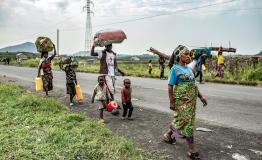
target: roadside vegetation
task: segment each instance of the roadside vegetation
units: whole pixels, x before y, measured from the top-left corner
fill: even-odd
[[[242,68],[235,71],[233,73],[226,69],[224,74],[224,78],[223,79],[215,77],[216,73],[215,71],[207,72],[205,72],[204,76],[204,80],[209,82],[228,83],[232,84],[251,85],[253,86],[262,85],[262,63],[259,63],[257,66],[253,67],[249,66],[251,67]]]
[[[223,83],[232,84],[251,85],[253,86],[262,85],[262,63],[260,63],[254,67],[251,67],[241,68],[233,72],[230,72],[227,68],[225,71],[225,75],[223,79],[215,77],[216,73],[215,71],[205,72],[204,73],[204,80],[208,82]],[[155,61],[153,65],[153,70],[151,75],[148,74],[148,67],[147,62],[135,63],[133,64],[129,62],[129,63],[119,61],[119,68],[125,72],[127,76],[145,77],[152,78],[158,78],[160,74],[158,66]],[[98,73],[99,71],[99,62],[94,63],[96,64],[80,64],[77,71],[81,72],[94,73]],[[39,59],[35,59],[23,60],[20,65],[22,66],[37,67],[38,65]],[[54,60],[53,63],[53,68],[58,70],[59,69],[58,64],[58,60]],[[168,77],[169,68],[166,65],[165,73],[165,77]],[[16,65],[17,63],[15,61],[11,61],[11,65],[12,64]]]
[[[52,98],[35,96],[31,93],[26,92],[14,85],[0,83],[0,158],[1,160],[14,159],[75,159],[77,155],[83,159],[93,160],[102,159],[129,159],[133,160],[142,159],[160,159],[162,158],[154,154],[150,154],[135,147],[131,140],[118,136],[108,129],[104,125],[89,119],[82,115],[76,114],[68,113],[66,107],[61,104]]]

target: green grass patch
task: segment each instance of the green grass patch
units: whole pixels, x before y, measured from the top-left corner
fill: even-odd
[[[249,67],[234,69],[234,71],[233,72],[226,69],[224,74],[224,78],[223,79],[217,78],[215,76],[215,71],[208,72],[204,72],[204,80],[208,82],[224,83],[231,84],[253,85],[254,86],[258,85],[262,85],[262,63],[260,63],[254,67]],[[132,62],[127,62],[129,63],[119,61],[119,68],[128,76],[144,77],[155,78],[159,78],[160,73],[159,66],[157,65],[153,65],[153,69],[151,75],[148,74],[148,67],[147,63],[136,63],[132,64]],[[78,68],[78,72],[95,73],[99,73],[99,63],[97,60],[96,64],[80,64]],[[35,58],[37,59],[32,59],[24,60],[21,62],[21,66],[37,67],[39,62],[39,59]],[[53,65],[53,69],[58,70],[59,70],[58,62],[57,58],[52,61]],[[165,77],[168,77],[169,71],[168,65],[167,67],[166,65],[165,73]],[[16,64],[16,62],[11,60],[11,64]]]
[[[223,79],[215,77],[216,73],[215,71],[207,72],[204,73],[204,80],[208,82],[224,83],[231,84],[237,84],[254,86],[261,85],[262,83],[262,63],[259,63],[257,66],[253,67],[252,66],[244,68],[235,69],[234,72],[231,72],[227,69],[225,70]]]
[[[0,84],[0,159],[4,160],[15,159],[73,159],[77,154],[81,155],[81,158],[86,160],[111,159],[162,159],[158,155],[147,153],[135,147],[131,141],[122,137],[118,136],[101,124],[93,120],[91,120],[80,114],[71,114],[67,113],[66,107],[61,104],[52,98],[40,97],[25,92],[16,86],[7,84]]]

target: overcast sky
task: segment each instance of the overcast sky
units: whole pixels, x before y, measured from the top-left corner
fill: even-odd
[[[262,50],[262,0],[236,0],[229,3],[225,3],[232,0],[94,0],[94,6],[92,9],[94,12],[94,16],[92,16],[93,32],[103,29],[122,29],[126,34],[128,39],[121,44],[114,45],[114,49],[117,53],[132,54],[144,54],[152,46],[159,50],[170,54],[177,45],[182,44],[192,48],[210,46],[221,46],[228,47],[230,42],[232,47],[237,48],[238,53],[243,54],[255,54]],[[34,42],[37,36],[44,35],[50,37],[56,44],[56,29],[60,28],[60,53],[64,54],[76,52],[84,49],[85,31],[85,12],[82,10],[87,0],[0,0],[0,48],[11,45],[29,41]],[[163,14],[168,15],[151,18],[146,18],[142,20],[132,21],[134,19]],[[214,5],[208,7],[190,10],[190,9],[208,5]],[[119,22],[129,20],[130,22],[106,25],[112,23]]]

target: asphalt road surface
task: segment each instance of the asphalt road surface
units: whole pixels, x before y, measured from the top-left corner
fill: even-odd
[[[201,103],[198,100],[196,118],[202,120],[209,124],[213,124],[228,127],[236,128],[258,133],[262,133],[262,87],[254,87],[234,85],[230,85],[209,83],[199,85],[200,90],[206,98],[208,102],[208,107],[203,108]],[[119,91],[120,91],[124,78],[128,78],[131,80],[133,91],[133,103],[134,105],[172,114],[172,111],[169,110],[169,105],[167,89],[167,80],[163,80],[147,78],[131,77],[117,77],[116,86],[117,91],[116,95],[116,99],[120,99]],[[37,74],[37,68],[32,68],[20,67],[0,65],[0,75],[4,75],[20,79],[26,81],[34,82],[34,80]],[[92,94],[94,86],[97,84],[97,78],[98,74],[81,73],[77,73],[77,78],[83,92],[88,94]],[[61,71],[53,71],[54,77],[54,87],[65,88],[65,73]]]

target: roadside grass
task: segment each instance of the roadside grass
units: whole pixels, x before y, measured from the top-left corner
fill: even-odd
[[[224,77],[223,79],[215,77],[215,71],[208,72],[204,72],[204,80],[208,82],[223,83],[230,84],[234,84],[249,85],[253,86],[262,85],[262,63],[260,63],[255,67],[249,67],[237,69],[236,68],[234,72],[229,72],[228,68],[225,71]],[[138,64],[140,63],[133,64],[129,62],[130,63],[123,63],[120,61],[118,65],[121,70],[128,76],[142,77],[155,78],[159,78],[160,72],[158,65],[153,65],[153,69],[151,75],[148,74],[148,67],[146,63],[144,63]],[[80,64],[77,70],[80,72],[95,73],[99,73],[99,66],[98,62],[94,64]],[[30,60],[25,60],[21,62],[21,66],[37,67],[39,62],[39,59],[28,59]],[[58,64],[58,60],[53,60],[53,69],[59,70]],[[165,77],[168,77],[169,71],[168,67],[166,65],[165,73]],[[15,64],[17,62],[13,61],[12,60],[11,64]]]
[[[1,160],[18,159],[74,159],[76,155],[80,155],[83,160],[114,159],[128,159],[132,160],[143,159],[164,159],[158,155],[149,153],[135,147],[131,140],[118,136],[108,129],[104,125],[89,119],[82,115],[67,113],[67,108],[55,100],[47,97],[39,97],[24,91],[18,87],[13,85],[0,83],[0,158]]]
[[[204,73],[204,80],[208,82],[214,82],[232,84],[250,85],[253,86],[262,85],[262,62],[255,67],[248,67],[236,70],[232,73],[233,72],[230,72],[226,69],[224,73],[224,77],[223,79],[215,77],[216,73],[215,71],[208,72]]]

